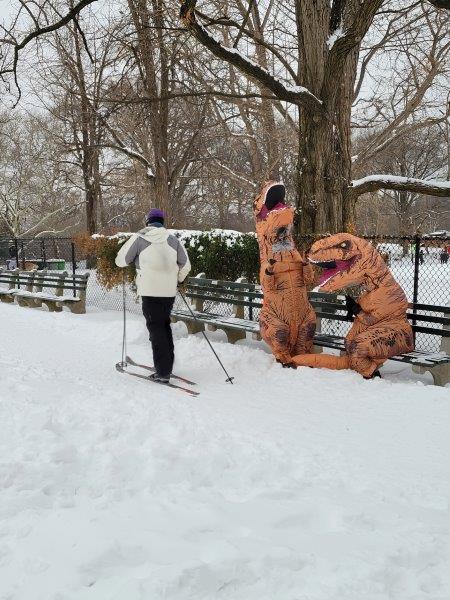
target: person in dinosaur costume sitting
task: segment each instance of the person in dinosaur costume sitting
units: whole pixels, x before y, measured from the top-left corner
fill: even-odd
[[[260,316],[260,329],[262,337],[270,347],[276,359],[285,366],[292,366],[292,356],[311,352],[316,320],[314,311],[308,300],[306,285],[314,280],[313,270],[306,260],[296,248],[292,235],[294,210],[285,204],[285,186],[280,182],[268,181],[263,186],[253,205],[260,256],[260,281],[264,295],[263,305]]]
[[[389,358],[398,354],[410,352],[414,348],[412,329],[406,318],[408,304],[404,291],[394,279],[390,271],[378,252],[370,242],[346,233],[340,233],[320,240],[313,244],[308,254],[308,261],[324,269],[317,289],[323,292],[335,292],[340,291],[346,294],[347,308],[354,317],[353,325],[345,339],[346,355],[340,356],[321,354],[301,354],[294,357],[293,362],[298,366],[323,367],[333,369],[353,369],[368,379],[379,374],[378,368]]]

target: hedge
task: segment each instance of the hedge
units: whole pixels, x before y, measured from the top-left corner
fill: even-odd
[[[257,240],[255,234],[241,234],[237,232],[218,230],[204,232],[192,232],[186,231],[174,232],[182,241],[188,253],[192,265],[191,276],[203,272],[208,278],[234,281],[240,277],[246,277],[249,282],[257,282],[259,275],[259,252]],[[124,270],[115,266],[115,258],[120,247],[129,237],[130,233],[118,233],[111,236],[107,236],[83,234],[75,238],[78,252],[82,257],[95,256],[97,260],[97,278],[100,284],[107,289],[111,289],[121,284]],[[132,282],[135,275],[134,265],[125,269],[126,280]]]

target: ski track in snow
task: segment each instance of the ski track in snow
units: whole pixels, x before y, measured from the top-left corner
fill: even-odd
[[[448,600],[450,593],[450,524],[449,437],[450,388],[436,388],[398,364],[386,367],[387,379],[364,381],[355,372],[281,369],[261,347],[216,342],[216,348],[236,382],[230,387],[201,337],[185,335],[184,324],[175,325],[177,363],[175,371],[198,382],[201,395],[196,398],[116,373],[114,366],[120,355],[121,319],[116,312],[90,312],[86,315],[58,314],[0,304],[1,345],[0,366],[0,600]],[[151,355],[142,317],[129,315],[129,355],[149,363]]]

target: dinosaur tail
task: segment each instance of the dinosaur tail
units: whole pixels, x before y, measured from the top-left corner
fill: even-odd
[[[339,356],[327,354],[300,354],[292,358],[292,362],[299,366],[307,366],[315,368],[324,368],[336,370],[350,369],[349,358],[347,355]]]

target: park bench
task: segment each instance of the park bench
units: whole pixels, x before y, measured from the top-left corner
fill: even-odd
[[[69,275],[66,271],[62,272],[34,271],[21,271],[17,269],[10,271],[0,269],[0,301],[10,303],[16,302],[21,306],[36,308],[45,305],[51,312],[61,312],[65,305],[74,313],[81,314],[86,312],[86,291],[89,274],[73,274]]]
[[[261,340],[257,315],[262,306],[263,295],[259,285],[248,283],[243,277],[235,282],[206,279],[203,273],[195,277],[188,278],[186,286],[186,297],[190,300],[194,317],[186,306],[178,301],[172,313],[172,321],[182,321],[186,323],[189,333],[197,333],[203,330],[211,331],[220,330],[224,331],[230,344],[246,338],[247,332],[256,340]],[[430,372],[436,385],[444,385],[450,380],[450,306],[446,307],[415,303],[409,305],[408,317],[415,335],[419,333],[434,337],[440,349],[436,351],[416,350],[410,353],[393,357],[391,360],[412,364],[414,371],[419,373]],[[354,319],[348,312],[343,295],[309,291],[309,299],[317,315],[317,326],[314,340],[315,352],[325,347],[343,351],[345,339],[341,336],[321,332],[322,319],[331,322],[350,322]],[[221,314],[228,305],[228,315]]]

